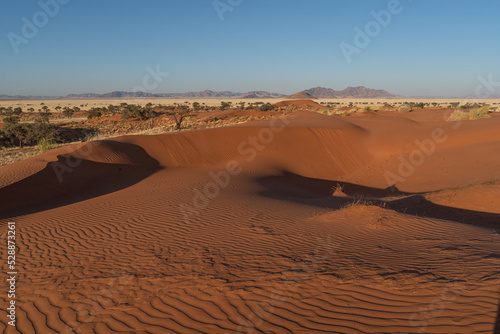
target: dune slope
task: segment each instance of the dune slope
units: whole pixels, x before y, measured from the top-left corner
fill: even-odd
[[[451,333],[493,333],[498,326],[500,243],[500,184],[499,180],[500,154],[500,118],[459,123],[423,122],[383,115],[340,118],[300,112],[289,117],[235,127],[150,136],[126,136],[107,141],[80,144],[0,167],[1,233],[6,234],[6,221],[16,221],[18,240],[17,330],[6,324],[6,295],[0,296],[0,329],[7,333]],[[410,162],[409,170],[398,171],[403,160]]]

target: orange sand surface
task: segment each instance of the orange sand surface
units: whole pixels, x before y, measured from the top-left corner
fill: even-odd
[[[387,111],[343,118],[304,112],[238,126],[146,136],[127,136],[64,147],[0,168],[0,226],[4,244],[8,221],[16,222],[17,265],[16,300],[17,330],[7,324],[7,292],[0,294],[0,331],[9,333],[492,333],[499,330],[500,258],[500,117],[462,122],[443,122],[443,115],[428,111],[403,114]],[[7,260],[7,247],[1,247],[2,259]]]

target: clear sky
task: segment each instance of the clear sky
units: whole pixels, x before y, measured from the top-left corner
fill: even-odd
[[[480,76],[492,75],[494,80],[500,82],[500,0],[468,1],[446,0],[404,0],[396,7],[388,0],[245,0],[80,0],[0,0],[0,94],[47,95],[65,95],[71,93],[104,93],[115,90],[134,91],[148,75],[147,67],[170,73],[156,82],[148,78],[148,92],[182,92],[208,89],[244,92],[255,90],[291,93],[318,86],[340,89],[361,85],[407,96],[473,95]],[[382,16],[382,24],[376,22],[370,11],[378,12],[394,8],[390,18]],[[355,26],[365,33],[368,23],[370,43],[359,39],[355,41]],[[348,62],[340,45],[356,47]],[[32,24],[38,31],[28,29]]]

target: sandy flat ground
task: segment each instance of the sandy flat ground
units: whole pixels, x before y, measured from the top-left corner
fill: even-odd
[[[147,98],[127,99],[54,99],[32,100],[0,100],[0,106],[7,107],[20,107],[24,110],[31,107],[37,110],[41,108],[43,103],[53,110],[57,106],[80,107],[86,109],[93,107],[103,107],[111,104],[118,105],[123,102],[131,104],[137,104],[144,105],[150,102],[154,104],[172,105],[175,103],[183,103],[187,101],[191,104],[194,102],[204,103],[208,106],[216,106],[220,105],[222,101],[231,102],[235,105],[240,102],[244,102],[248,105],[250,103],[261,102],[274,104],[287,99],[282,98],[272,99],[176,99],[165,99],[159,98],[151,99]],[[460,102],[460,104],[473,103],[485,103],[494,106],[500,106],[500,99],[433,99],[411,98],[383,99],[351,98],[343,99],[318,99],[314,101],[319,103],[324,102],[326,103],[337,102],[349,105],[351,102],[360,106],[360,107],[368,105],[380,106],[386,103],[423,102],[428,103],[440,103],[444,105],[454,102]]]
[[[377,113],[342,118],[304,112],[233,127],[148,136],[130,136],[64,147],[0,168],[0,222],[5,236],[8,221],[16,221],[18,251],[17,330],[6,324],[6,293],[0,294],[0,329],[6,333],[490,333],[499,329],[500,273],[500,117],[460,122],[442,122],[443,116],[419,111],[405,114]],[[6,247],[1,247],[2,259],[7,259]]]

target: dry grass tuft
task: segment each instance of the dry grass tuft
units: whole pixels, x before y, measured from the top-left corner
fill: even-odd
[[[454,121],[473,120],[485,118],[489,118],[491,117],[488,112],[489,108],[490,107],[483,107],[479,108],[473,109],[468,112],[467,112],[460,110],[456,110],[452,113],[448,119],[448,121]]]
[[[0,150],[0,166],[4,166],[18,161],[26,159],[39,154],[39,150],[35,147],[19,148],[4,148]]]

